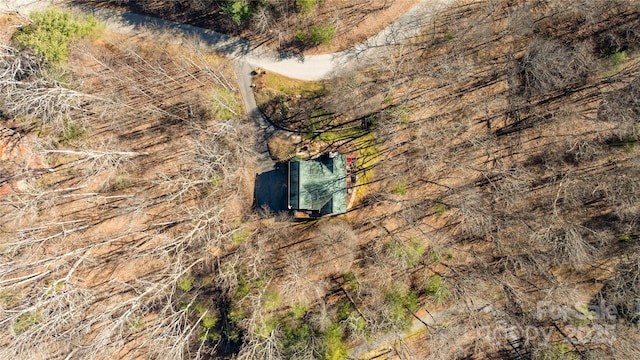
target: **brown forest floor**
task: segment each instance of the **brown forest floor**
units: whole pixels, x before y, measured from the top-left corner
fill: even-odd
[[[330,44],[304,49],[305,54],[331,53],[349,48],[376,34],[393,21],[421,0],[374,0],[370,1],[350,0],[323,0],[310,14],[302,15],[297,12],[294,4],[289,5],[291,9],[283,8],[281,18],[274,19],[267,33],[256,31],[250,24],[243,28],[233,23],[228,16],[223,13],[221,3],[214,3],[205,8],[194,6],[177,6],[171,1],[156,0],[144,2],[144,7],[138,1],[107,1],[79,0],[78,3],[102,6],[148,15],[201,27],[224,33],[241,36],[251,40],[258,44],[265,44],[277,48],[298,52],[300,48],[295,43],[294,38],[298,30],[305,30],[316,25],[331,23],[336,24],[336,33]]]
[[[36,351],[65,352],[68,344],[93,343],[81,357],[146,357],[162,348],[161,342],[169,340],[170,335],[159,336],[169,328],[162,324],[173,316],[186,320],[191,316],[188,311],[182,315],[171,298],[179,278],[205,259],[216,244],[198,238],[200,226],[228,231],[227,225],[242,218],[244,210],[251,206],[253,183],[252,170],[252,124],[238,121],[240,104],[232,66],[223,58],[204,52],[187,40],[175,38],[170,44],[156,41],[158,34],[147,33],[134,36],[105,33],[96,41],[83,40],[73,44],[66,77],[86,100],[63,121],[40,124],[27,116],[11,121],[3,118],[2,125],[16,129],[21,135],[0,138],[3,176],[23,173],[17,186],[4,189],[0,201],[0,240],[3,245],[3,291],[2,310],[5,323],[4,349],[17,357],[31,358]],[[10,324],[21,321],[21,314],[37,314],[39,327],[20,329]],[[35,335],[31,332],[68,333],[61,343],[51,336],[36,345],[28,340]],[[47,274],[35,288],[21,287],[20,277],[34,273]],[[222,133],[231,143],[246,145],[221,148],[216,139]],[[233,162],[236,170],[215,167],[222,156]],[[44,166],[42,158],[55,172],[35,173],[31,168]],[[73,138],[65,135],[70,127],[75,129]],[[14,143],[16,151],[11,151],[3,145]],[[140,329],[131,330],[131,325],[140,323]],[[117,332],[127,338],[115,338]],[[13,25],[14,19],[2,23]]]
[[[234,92],[230,75],[229,64],[211,55],[183,53],[180,47],[111,35],[98,42],[80,42],[74,49],[72,76],[81,89],[115,102],[92,104],[78,122],[94,136],[59,145],[85,154],[53,152],[46,159],[59,170],[31,182],[30,192],[7,198],[0,237],[20,257],[54,256],[56,275],[77,271],[79,284],[64,281],[63,290],[96,307],[83,308],[89,316],[105,313],[84,336],[113,342],[113,353],[147,354],[174,332],[162,332],[163,318],[194,321],[212,314],[222,319],[242,318],[244,349],[262,350],[286,332],[306,324],[320,330],[336,319],[340,304],[348,303],[349,318],[339,320],[346,343],[357,344],[375,338],[355,326],[363,318],[369,332],[404,333],[407,316],[404,299],[416,295],[419,315],[452,307],[464,308],[470,299],[492,304],[481,312],[471,307],[397,346],[404,355],[432,359],[514,357],[505,337],[484,339],[479,328],[533,324],[552,333],[554,342],[530,341],[523,351],[540,356],[589,353],[598,358],[636,358],[637,329],[632,331],[628,314],[614,322],[617,337],[613,344],[572,342],[561,334],[577,324],[588,329],[611,322],[573,317],[556,321],[536,319],[536,306],[541,300],[568,306],[576,314],[578,304],[603,298],[622,309],[637,297],[639,168],[637,123],[640,63],[637,56],[638,9],[633,2],[594,2],[593,8],[530,0],[517,2],[461,2],[444,11],[418,36],[362,73],[334,81],[321,106],[337,116],[371,119],[371,126],[354,138],[324,139],[334,149],[369,146],[370,168],[357,205],[344,216],[300,224],[264,211],[249,213],[252,183],[249,145],[250,132],[233,133],[244,124],[202,120],[229,116]],[[53,275],[38,282],[13,309],[30,314],[27,301],[59,292]],[[6,240],[13,233],[48,244],[32,253]],[[183,315],[184,307],[162,308],[160,304],[184,304],[184,298],[198,302],[202,310]],[[134,154],[102,158],[87,150],[117,148]],[[109,311],[118,302],[139,297],[138,305]],[[233,341],[223,342],[217,352],[228,355],[235,350]],[[625,45],[623,60],[615,62],[610,53],[620,55],[626,35],[633,41]],[[67,308],[46,308],[48,312],[69,315]],[[304,308],[302,316],[289,315],[297,304]],[[18,280],[30,270],[21,268],[11,275]],[[179,280],[186,274],[193,276],[193,285]],[[156,285],[168,291],[146,295]],[[27,227],[32,222],[46,224],[45,229]],[[19,343],[20,333],[3,341]],[[224,160],[227,166],[202,166]],[[123,294],[106,300],[98,294]],[[125,323],[107,326],[113,317]],[[136,332],[141,317],[146,326]],[[57,231],[61,237],[46,238]]]

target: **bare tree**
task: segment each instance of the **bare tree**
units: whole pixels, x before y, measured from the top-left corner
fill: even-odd
[[[43,64],[35,55],[6,46],[2,46],[0,53],[0,92],[3,97],[2,106],[5,112],[13,117],[29,116],[53,127],[61,132],[64,128],[64,122],[71,118],[71,114],[83,113],[83,107],[87,102],[96,101],[108,102],[108,100],[71,89],[61,83],[47,80],[44,74]]]
[[[355,248],[357,244],[357,236],[348,223],[344,221],[337,220],[326,222],[318,227],[319,235],[318,251],[321,255],[322,263],[326,263],[330,270],[339,273],[345,272],[350,268],[355,257]]]
[[[554,91],[568,89],[584,82],[591,72],[594,65],[594,60],[586,47],[581,45],[571,48],[549,40],[535,40],[528,47],[520,62],[523,88],[525,93],[531,95],[544,95]]]

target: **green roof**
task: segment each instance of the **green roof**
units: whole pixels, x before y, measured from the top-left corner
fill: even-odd
[[[347,182],[346,175],[347,175],[346,158],[344,155],[337,155],[332,158],[326,158],[314,160],[302,161],[294,161],[289,163],[289,197],[288,204],[291,209],[318,211],[322,215],[334,213],[346,213]]]

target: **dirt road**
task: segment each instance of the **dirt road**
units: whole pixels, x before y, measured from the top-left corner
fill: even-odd
[[[106,23],[110,30],[121,32],[135,31],[137,27],[144,26],[161,28],[200,38],[214,51],[236,60],[246,60],[252,67],[258,67],[293,78],[303,80],[315,80],[331,78],[341,72],[365,66],[372,61],[385,55],[397,45],[401,44],[417,34],[440,10],[454,2],[454,0],[422,0],[416,5],[374,36],[351,48],[337,53],[317,55],[304,55],[280,53],[266,47],[253,46],[249,41],[193,26],[141,15],[100,8],[86,7],[84,8]],[[63,5],[67,1],[61,0],[0,0],[0,9],[9,10],[17,10],[23,14],[55,4]]]

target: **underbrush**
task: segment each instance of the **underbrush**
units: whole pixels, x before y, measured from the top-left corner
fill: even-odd
[[[84,16],[76,17],[72,16],[70,12],[52,9],[36,12],[30,15],[32,22],[27,26],[21,28],[13,34],[13,39],[18,46],[31,49],[36,54],[42,57],[52,64],[58,66],[67,62],[69,46],[72,41],[83,37],[96,37],[100,27],[96,19],[92,16]]]
[[[229,297],[219,293],[209,274],[202,276],[201,265],[249,241],[251,228],[237,222],[250,206],[249,178],[254,157],[252,130],[246,120],[241,122],[230,67],[224,60],[202,52],[188,39],[173,38],[172,44],[159,41],[165,34],[140,31],[135,38],[109,33],[95,42],[91,38],[97,26],[93,18],[76,18],[65,12],[48,11],[34,15],[34,22],[14,37],[39,55],[7,47],[1,65],[4,71],[0,112],[17,120],[11,124],[22,139],[33,139],[33,144],[22,153],[27,165],[18,174],[25,183],[0,200],[3,256],[12,254],[14,265],[2,261],[3,282],[0,287],[4,343],[0,351],[1,358],[30,358],[55,353],[83,358],[132,356],[178,359],[188,352],[237,353],[242,334],[230,323],[243,320],[240,311],[223,306]],[[64,85],[48,76],[52,72],[64,72]],[[76,46],[68,45],[84,35],[85,39]],[[135,341],[141,348],[124,350]],[[4,241],[4,233],[20,241]],[[225,349],[215,347],[222,341]]]

